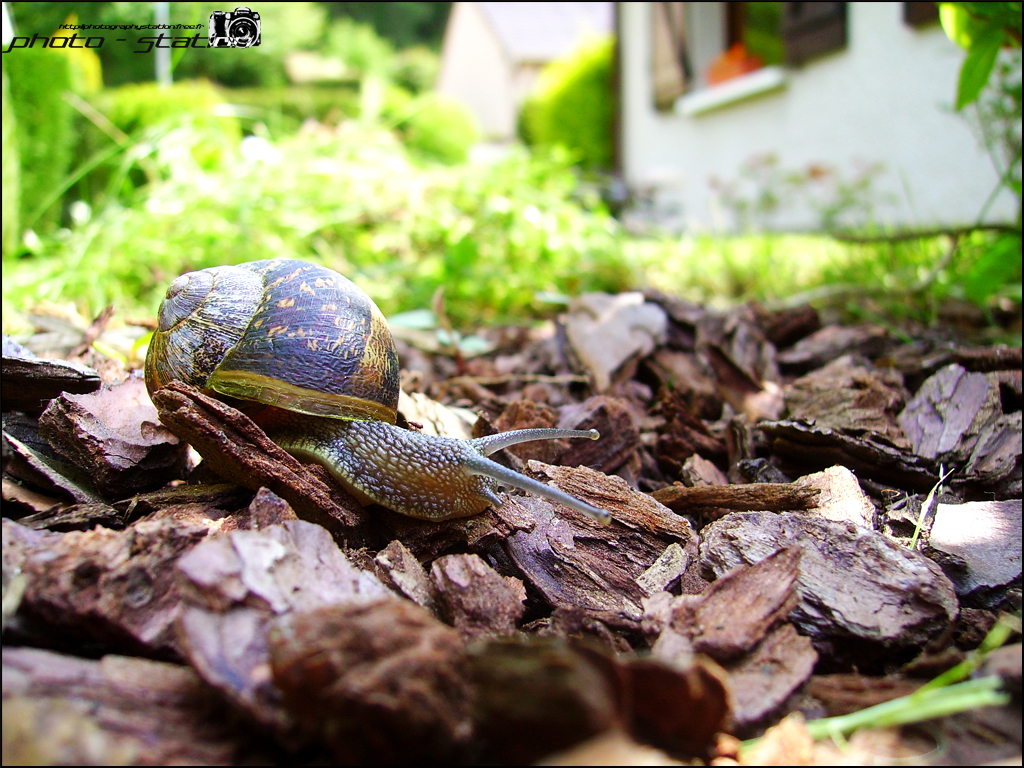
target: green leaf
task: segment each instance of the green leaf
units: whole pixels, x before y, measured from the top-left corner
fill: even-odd
[[[976,36],[981,32],[984,22],[974,17],[959,3],[940,3],[939,8],[941,24],[949,39],[962,48],[969,49]]]
[[[991,245],[970,269],[964,277],[963,286],[965,298],[982,306],[1005,285],[1020,281],[1021,263],[1021,235],[1014,233],[1007,233],[994,240]]]
[[[973,40],[961,69],[957,93],[956,109],[960,110],[977,99],[988,80],[994,66],[1005,35],[1001,28],[989,25],[980,35]]]

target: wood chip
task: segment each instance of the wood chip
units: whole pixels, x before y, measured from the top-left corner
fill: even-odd
[[[960,599],[970,598],[969,603],[975,607],[991,607],[998,604],[1005,593],[1005,587],[1014,582],[1019,584],[1022,572],[1022,544],[1021,540],[1022,506],[1020,499],[1003,501],[981,501],[962,504],[938,504],[928,542],[929,554],[940,564],[955,586]]]
[[[178,665],[108,654],[100,660],[88,660],[37,649],[5,647],[3,655],[4,763],[15,758],[23,764],[139,764],[230,764],[244,754],[254,759],[246,730],[234,723],[221,698],[189,668]]]
[[[682,514],[699,514],[705,510],[760,511],[791,511],[812,509],[816,506],[821,489],[808,484],[753,483],[753,484],[716,485],[694,487],[671,485],[653,492],[651,496],[666,507]]]
[[[184,476],[187,459],[187,445],[161,424],[141,378],[132,376],[122,383],[106,387],[92,394],[77,395],[63,394],[52,401],[39,419],[40,431],[54,449],[90,477],[103,495],[113,499],[123,498],[134,493],[152,490]]]
[[[788,418],[798,420],[813,420],[817,426],[843,431],[855,437],[867,433],[886,440],[896,448],[907,449],[910,445],[897,419],[905,404],[908,395],[898,374],[871,369],[867,362],[850,356],[844,356],[823,367],[801,377],[786,388],[785,397]]]
[[[519,502],[532,511],[537,520],[537,527],[529,532],[518,532],[505,541],[506,550],[527,579],[554,607],[583,609],[590,616],[615,626],[638,628],[642,613],[640,601],[647,595],[637,581],[653,565],[670,543],[679,542],[684,548],[694,542],[694,534],[688,523],[646,495],[630,489],[621,479],[581,468],[554,467],[530,461],[529,468],[536,476],[550,478],[560,490],[608,510],[615,521],[610,525],[603,526],[584,515],[541,499],[525,498]]]
[[[655,304],[645,302],[642,293],[623,293],[615,296],[597,293],[581,295],[572,301],[566,323],[566,333],[573,348],[587,370],[594,378],[598,392],[606,391],[612,383],[612,376],[627,360],[649,354],[664,337],[667,325],[667,318],[663,310]]]
[[[85,394],[99,390],[102,384],[98,371],[86,366],[63,360],[56,360],[10,355],[5,351],[2,360],[3,411],[18,411],[32,415],[39,415],[51,401],[62,393]]]
[[[788,350],[778,355],[778,362],[782,370],[793,373],[803,373],[823,366],[845,354],[857,354],[870,358],[880,355],[889,342],[888,333],[883,327],[872,325],[849,326],[828,325],[798,342]]]
[[[31,531],[8,520],[3,521],[4,549],[17,548],[22,559],[21,570],[27,578],[22,610],[68,632],[106,642],[120,648],[152,657],[181,659],[181,648],[172,625],[180,610],[181,597],[173,571],[179,556],[211,533],[237,524],[220,514],[210,518],[202,506],[188,505],[163,511],[161,517],[141,519],[121,532],[102,528],[81,532],[55,533]]]
[[[255,491],[264,486],[287,500],[298,513],[333,530],[338,530],[339,526],[354,527],[367,520],[366,514],[354,499],[339,488],[327,484],[313,475],[301,464],[271,441],[255,423],[239,411],[186,385],[177,382],[153,394],[153,400],[163,422],[199,451],[219,475]]]
[[[445,555],[434,561],[431,568],[431,576],[443,614],[466,639],[485,634],[499,635],[512,633],[523,615],[526,593],[521,580],[508,576],[502,577],[479,556],[471,554]]]
[[[731,662],[745,655],[761,642],[773,627],[787,618],[797,603],[796,585],[801,554],[799,548],[791,547],[750,566],[741,566],[725,574],[699,595],[684,595],[667,600],[662,593],[645,604],[645,631],[658,631],[658,639],[651,650],[656,656],[670,660],[682,654],[705,653],[721,663]]]
[[[315,735],[330,748],[335,761],[344,764],[397,764],[407,762],[465,760],[466,745],[473,732],[470,715],[474,697],[464,669],[464,652],[458,633],[408,601],[393,599],[328,606],[290,614],[275,621],[270,636],[269,658],[274,682],[283,693],[283,702],[305,731]]]
[[[818,652],[834,659],[852,659],[864,670],[873,662],[891,661],[891,654],[902,649],[910,652],[948,629],[956,617],[958,606],[953,586],[935,563],[918,553],[907,550],[875,532],[849,524],[836,523],[798,513],[773,514],[752,512],[732,514],[704,528],[700,552],[703,567],[719,575],[743,563],[758,562],[779,549],[796,546],[803,550],[799,580],[800,601],[790,618],[801,631],[814,639]]]

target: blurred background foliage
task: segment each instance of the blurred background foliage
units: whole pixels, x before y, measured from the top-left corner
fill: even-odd
[[[744,214],[748,230],[739,236],[673,235],[658,231],[628,232],[608,207],[612,195],[613,40],[592,38],[546,69],[520,116],[521,145],[496,162],[470,158],[480,133],[467,109],[432,92],[449,3],[321,3],[251,4],[271,34],[244,56],[174,49],[174,85],[164,89],[154,83],[153,58],[113,46],[76,53],[35,49],[3,55],[3,318],[5,330],[17,328],[22,312],[49,301],[89,319],[111,302],[126,317],[152,317],[169,280],[190,269],[278,256],[314,259],[362,283],[387,314],[429,306],[437,288],[444,288],[451,320],[462,328],[554,314],[569,296],[584,291],[652,287],[703,302],[811,300],[878,321],[938,322],[950,301],[990,315],[1020,304],[1020,221],[1015,231],[858,242],[833,240],[825,231],[854,211],[871,219],[871,178],[831,181],[821,234],[772,234],[762,225],[789,196],[803,193],[823,176],[780,169],[766,159],[723,196]],[[1003,52],[986,72],[984,85],[964,108],[977,125],[980,140],[1000,157],[1003,181],[1020,195],[1020,81]],[[17,29],[49,34],[68,19],[95,24],[152,24],[152,3],[9,3]],[[203,24],[218,3],[170,3],[170,23]],[[297,84],[288,72],[295,54],[333,74]],[[970,56],[972,40],[989,39],[961,19],[958,37]],[[759,13],[772,14],[778,4],[763,3]],[[969,14],[973,3],[951,4]]]

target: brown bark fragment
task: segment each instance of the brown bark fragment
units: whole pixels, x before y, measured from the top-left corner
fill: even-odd
[[[431,575],[443,614],[466,639],[485,634],[508,634],[514,631],[524,612],[525,590],[521,581],[513,577],[502,577],[479,556],[470,554],[444,556],[434,561],[431,568]]]
[[[187,459],[187,445],[159,423],[158,415],[149,398],[144,381],[137,377],[130,377],[122,383],[106,387],[95,393],[80,395],[64,394],[52,401],[39,419],[40,431],[54,449],[88,475],[102,494],[109,498],[122,498],[133,493],[154,489],[184,475]]]
[[[339,488],[329,486],[306,470],[303,465],[276,445],[244,414],[186,385],[175,382],[152,395],[161,420],[196,448],[219,474],[255,491],[265,486],[289,502],[296,512],[331,529],[355,526],[366,520],[366,514],[358,504]]]
[[[796,583],[801,556],[800,549],[793,547],[778,552],[754,565],[739,567],[725,574],[699,595],[684,595],[672,599],[665,610],[663,597],[649,601],[645,614],[645,629],[658,631],[661,635],[652,650],[655,655],[666,659],[666,644],[671,644],[674,655],[688,645],[691,652],[705,653],[720,662],[732,662],[750,652],[776,624],[786,619],[797,603]],[[681,635],[689,644],[665,638],[665,632]]]
[[[527,579],[556,608],[581,609],[591,617],[615,626],[637,628],[642,614],[640,602],[647,594],[637,580],[650,568],[672,542],[678,542],[685,548],[694,541],[694,535],[688,523],[646,495],[630,489],[621,479],[602,475],[591,470],[548,466],[532,461],[529,469],[536,475],[553,479],[554,485],[565,492],[608,510],[615,521],[604,527],[587,516],[540,499],[524,498],[520,503],[529,508],[537,518],[537,526],[533,531],[516,533],[506,541],[506,550]]]
[[[768,483],[720,485],[693,487],[674,485],[657,490],[650,495],[660,503],[679,513],[694,514],[707,509],[716,510],[720,509],[738,511],[789,511],[813,509],[821,491],[817,488],[790,484]]]
[[[886,440],[897,448],[906,449],[910,445],[897,419],[905,404],[907,397],[900,375],[872,369],[866,361],[861,362],[850,356],[844,356],[798,379],[786,388],[785,397],[788,419],[813,421],[818,426],[845,431],[854,436],[869,433]]]
[[[772,630],[751,653],[728,667],[731,685],[734,723],[743,728],[762,721],[781,707],[792,693],[810,678],[818,658],[811,639],[797,633],[792,624],[785,623]]]
[[[959,611],[952,585],[934,562],[867,529],[810,517],[802,513],[750,513],[732,514],[704,528],[700,552],[703,568],[720,575],[740,564],[757,562],[779,549],[794,546],[803,549],[798,584],[800,599],[790,618],[797,627],[815,640],[816,648],[827,657],[855,659],[862,668],[893,653],[917,648],[948,629]]]
[[[620,698],[610,660],[579,653],[559,639],[545,639],[528,643],[492,640],[475,648],[468,656],[469,673],[477,692],[474,702],[474,720],[482,752],[497,762],[513,765],[529,764],[552,752],[563,749],[610,729],[620,721]]]
[[[382,580],[421,607],[433,613],[437,612],[437,593],[434,585],[423,566],[408,547],[396,539],[376,555],[375,562],[382,573]]]
[[[390,600],[331,606],[293,613],[276,620],[270,634],[270,663],[274,681],[283,693],[285,704],[305,730],[323,740],[340,763],[394,764],[430,760],[449,760],[461,754],[473,730],[469,717],[473,699],[464,668],[464,651],[457,632],[445,626],[410,601]]]
[[[595,441],[580,439],[568,441],[567,447],[557,461],[548,461],[544,463],[571,466],[587,466],[607,473],[611,473],[631,460],[636,454],[639,443],[639,432],[628,403],[621,398],[600,395],[591,398],[578,405],[565,406],[561,409],[558,424],[559,428],[584,430],[597,429],[602,438]]]
[[[177,559],[210,533],[234,525],[230,518],[207,516],[205,508],[187,506],[165,510],[162,518],[141,519],[120,533],[102,528],[84,532],[52,533],[32,532],[8,520],[3,523],[4,546],[19,549],[23,560],[21,569],[27,579],[23,608],[44,621],[143,655],[164,658],[180,658],[180,647],[172,627],[179,610],[181,598],[172,572]]]
[[[868,325],[845,327],[834,325],[828,325],[797,343],[792,347],[778,355],[778,363],[783,370],[795,373],[803,373],[823,366],[845,354],[858,354],[871,359],[881,353],[889,342],[887,330],[879,326]]]
[[[98,372],[83,365],[63,360],[55,360],[9,355],[5,352],[2,359],[3,412],[16,411],[33,415],[41,413],[50,401],[62,393],[85,394],[99,390],[102,383]]]
[[[989,605],[997,604],[1005,593],[1007,584],[1020,583],[1022,568],[1022,544],[1021,540],[1022,512],[1021,499],[1002,501],[978,501],[959,505],[938,504],[928,540],[928,554],[937,561],[954,584],[962,600],[973,598]]]
[[[5,647],[3,655],[4,737],[5,765],[8,759],[10,714],[16,722],[21,742],[21,758],[36,753],[36,762],[150,764],[229,764],[251,748],[250,736],[234,726],[221,698],[188,667],[114,655],[94,661],[34,649]],[[12,712],[7,706],[11,700],[17,702]]]

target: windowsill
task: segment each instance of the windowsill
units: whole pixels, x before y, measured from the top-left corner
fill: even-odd
[[[675,103],[675,113],[687,116],[694,116],[709,112],[759,95],[784,88],[787,81],[785,69],[779,66],[768,66],[751,73],[727,81],[711,87],[704,88],[682,96]]]

